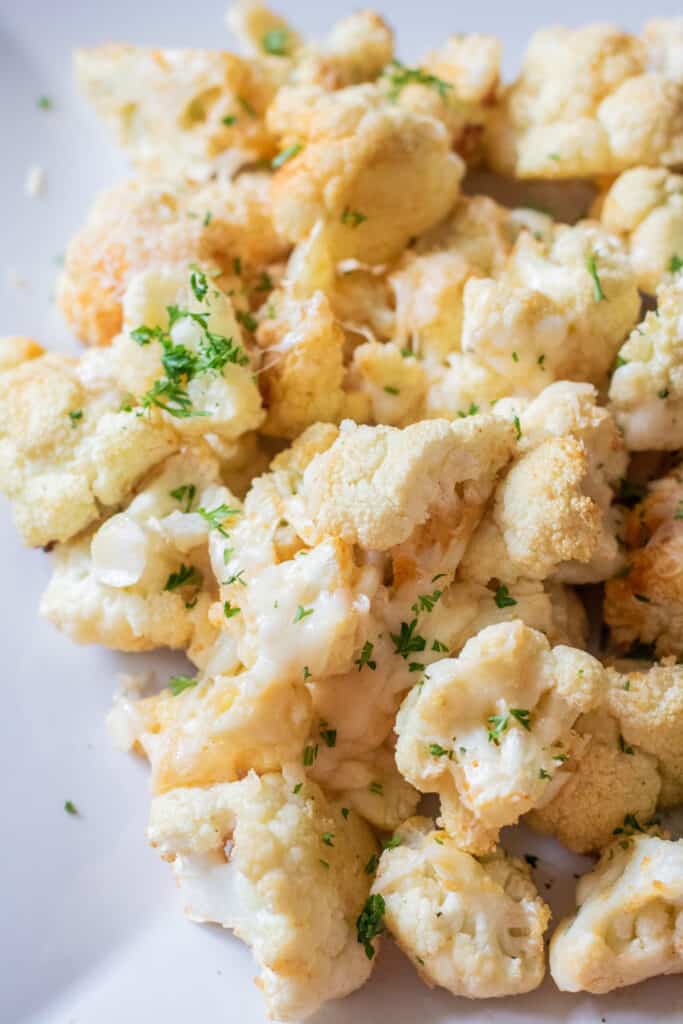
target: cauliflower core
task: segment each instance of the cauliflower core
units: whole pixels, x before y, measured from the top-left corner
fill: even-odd
[[[635,835],[615,843],[605,850],[596,870],[581,878],[577,886],[578,907],[575,915],[561,921],[550,943],[550,969],[555,982],[562,991],[585,991],[601,994],[660,975],[683,973],[683,840],[672,842],[652,836]]]
[[[476,998],[502,997],[531,991],[541,983],[545,972],[543,935],[551,913],[536,892],[528,866],[499,848],[479,859],[463,851],[449,832],[435,831],[427,818],[412,818],[399,828],[393,839],[400,844],[383,851],[372,891],[384,898],[386,927],[413,962],[426,984],[442,986],[455,995]]]
[[[486,852],[496,843],[500,828],[513,823],[528,810],[549,800],[567,778],[563,768],[573,741],[572,728],[578,716],[598,705],[606,685],[605,673],[600,663],[585,652],[562,646],[551,648],[543,635],[517,621],[487,627],[466,643],[458,659],[444,659],[429,666],[421,683],[414,687],[404,702],[396,720],[397,737],[396,758],[400,772],[422,792],[436,792],[440,795],[442,820],[461,848],[477,853]]]
[[[357,922],[369,892],[370,878],[364,867],[377,848],[370,830],[354,812],[328,800],[313,782],[298,783],[295,775],[267,774],[260,778],[252,772],[240,782],[203,789],[177,789],[153,801],[148,838],[165,859],[173,860],[187,916],[198,922],[214,922],[230,929],[250,946],[261,971],[256,982],[265,996],[270,1018],[280,1021],[298,1021],[314,1013],[326,1000],[342,997],[362,985],[371,973],[377,939],[367,938],[368,951],[357,934]]]

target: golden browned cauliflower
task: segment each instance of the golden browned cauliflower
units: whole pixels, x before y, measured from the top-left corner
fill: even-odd
[[[356,257],[367,263],[381,263],[399,254],[411,238],[427,230],[448,214],[456,200],[464,166],[450,150],[446,130],[433,118],[415,114],[387,100],[376,86],[361,85],[328,94],[313,86],[282,88],[268,111],[268,125],[282,140],[282,153],[291,155],[275,175],[272,188],[274,222],[278,231],[294,243],[306,239],[319,221],[323,232],[317,242],[337,261]]]
[[[596,390],[587,384],[555,382],[530,403],[506,399],[496,405],[496,415],[514,417],[520,453],[496,489],[493,502],[466,551],[459,571],[463,577],[485,583],[495,578],[507,584],[518,579],[544,579],[549,576],[571,583],[591,582],[607,578],[622,564],[615,534],[616,521],[610,506],[613,486],[625,470],[627,455],[610,414],[597,404]]]
[[[596,24],[577,29],[554,27],[535,32],[525,54],[520,77],[505,92],[501,103],[493,114],[487,135],[487,156],[497,171],[523,178],[553,178],[558,179],[616,174],[635,166],[674,166],[683,162],[683,82],[666,61],[649,71],[647,46],[641,40],[608,24]]]
[[[556,985],[563,991],[585,991],[601,994],[657,976],[683,973],[683,840],[675,842],[656,837],[637,834],[613,844],[605,850],[597,867],[578,881],[576,895],[578,906],[574,915],[561,921],[552,937],[550,947],[550,970]]]
[[[457,659],[444,659],[429,666],[422,681],[412,689],[398,713],[396,760],[400,771],[418,790],[440,794],[442,822],[462,849],[486,853],[496,843],[500,829],[516,822],[523,813],[548,800],[566,779],[563,764],[572,745],[572,728],[577,718],[600,704],[606,684],[605,672],[598,661],[582,651],[562,646],[551,648],[545,636],[516,620],[485,628],[466,643]]]
[[[245,173],[232,182],[221,179],[198,186],[187,181],[179,183],[143,178],[132,179],[99,194],[85,224],[70,242],[56,298],[67,321],[84,343],[106,346],[121,329],[123,320],[122,304],[125,291],[135,274],[153,267],[185,267],[195,261],[214,273],[224,291],[245,289],[258,298],[265,266],[285,256],[288,246],[276,233],[270,216],[269,177],[262,173]]]
[[[150,479],[143,481],[132,501],[122,510],[68,543],[59,545],[54,557],[54,572],[41,601],[41,613],[79,643],[100,643],[118,650],[139,651],[164,646],[186,650],[201,661],[201,653],[213,640],[217,631],[208,621],[208,610],[218,594],[208,559],[208,533],[213,529],[222,529],[241,513],[239,503],[220,481],[218,464],[207,448],[196,446],[171,457]]]
[[[677,665],[672,657],[644,669],[625,672],[609,669],[607,703],[610,711],[618,720],[625,745],[636,745],[642,750],[656,757],[662,781],[662,787],[659,799],[660,805],[666,807],[683,803],[683,666]]]
[[[683,176],[669,172],[666,168],[641,167],[627,171],[620,175],[600,201],[599,208],[600,220],[608,230],[623,237],[628,243],[631,260],[641,291],[654,294],[663,278],[683,260]]]
[[[622,830],[624,819],[648,822],[655,812],[661,785],[656,759],[627,741],[618,721],[603,709],[581,717],[576,724],[576,730],[581,739],[564,766],[567,776],[563,785],[548,801],[532,811],[525,820],[539,831],[553,835],[571,850],[583,854],[600,851]]]
[[[648,313],[642,323],[636,327],[620,350],[609,390],[611,409],[623,433],[627,447],[632,450],[675,450],[683,446],[683,273],[661,285],[657,290],[657,311]]]
[[[251,772],[243,781],[206,788],[177,789],[152,801],[149,839],[165,859],[172,860],[187,914],[193,921],[214,922],[228,928],[249,945],[260,969],[256,982],[266,999],[269,1019],[298,1022],[316,1011],[325,1001],[346,995],[366,982],[372,970],[382,927],[374,902],[367,902],[371,879],[365,869],[377,849],[371,831],[353,811],[327,799],[318,786],[291,773],[257,776]]]
[[[604,619],[610,628],[611,640],[622,652],[638,644],[650,645],[658,657],[683,654],[683,470],[678,466],[667,475],[649,484],[644,499],[628,512],[622,533],[628,563],[605,587]]]
[[[529,991],[539,986],[545,973],[544,936],[551,912],[537,893],[527,864],[510,856],[500,847],[479,859],[461,850],[453,836],[442,830],[434,830],[431,820],[416,817],[405,822],[396,832],[390,848],[383,851],[372,890],[384,900],[386,926],[427,984],[442,986],[455,995],[476,998],[500,997]]]

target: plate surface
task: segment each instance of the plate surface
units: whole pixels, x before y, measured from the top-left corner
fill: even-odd
[[[147,846],[144,837],[149,794],[144,764],[111,750],[103,723],[118,672],[153,667],[163,679],[178,662],[167,654],[135,657],[75,646],[38,618],[37,603],[49,571],[44,554],[20,550],[5,503],[0,508],[0,563],[5,583],[0,622],[5,664],[0,732],[3,857],[0,1016],[3,1024],[136,1024],[162,1021],[166,1024],[262,1024],[264,1017],[248,950],[222,930],[185,922],[169,870]],[[77,350],[51,300],[58,258],[98,190],[125,175],[127,168],[72,87],[70,48],[114,39],[158,45],[231,45],[222,27],[223,3],[213,0],[190,6],[175,0],[123,0],[107,5],[84,0],[0,0],[0,193],[2,252],[0,263],[0,333],[29,333],[52,348]],[[683,1021],[683,985],[680,978],[661,979],[601,999],[561,996],[549,982],[533,995],[507,1001],[466,1002],[424,987],[401,954],[386,941],[373,981],[353,996],[320,1012],[315,1024],[369,1024],[385,1018],[393,1023],[536,1024],[550,1019],[568,1024],[626,1024]],[[616,20],[635,30],[648,15],[633,3],[577,1],[568,9],[537,2],[486,0],[450,10],[437,0],[386,2],[381,7],[397,29],[400,53],[411,60],[453,31],[493,32],[503,38],[509,75],[531,30],[550,21]],[[556,847],[516,833],[512,846],[543,855],[536,880],[558,914],[568,911],[570,892],[554,879],[563,856]],[[284,0],[279,6],[303,29],[315,35],[356,4],[334,0],[321,4]],[[47,188],[39,199],[27,198],[23,187],[30,165],[44,168]],[[658,0],[656,14],[680,14],[679,0]],[[40,95],[50,96],[55,108],[45,113],[36,106]],[[80,809],[77,818],[63,812],[67,798]]]

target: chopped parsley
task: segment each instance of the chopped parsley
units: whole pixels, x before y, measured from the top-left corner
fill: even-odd
[[[344,819],[347,820],[350,812],[348,807],[342,807],[341,809],[341,813]]]
[[[197,511],[207,524],[210,530],[217,530],[221,536],[228,537],[228,534],[222,524],[227,518],[241,514],[240,510],[221,504],[214,509],[208,510],[203,507],[199,507]]]
[[[364,870],[366,874],[371,875],[375,873],[377,869],[379,862],[379,858],[377,854],[373,853],[370,857],[365,866]]]
[[[294,786],[293,791],[292,791],[294,795],[296,795],[301,791],[303,784],[301,781]]]
[[[626,814],[623,820],[623,825],[613,830],[613,835],[632,835],[636,833],[643,833],[645,830],[638,821],[637,817],[633,814]]]
[[[221,118],[221,123],[225,126],[231,126],[235,124],[237,120],[236,115],[227,115]]]
[[[371,793],[378,795],[383,795],[383,785],[378,782],[374,781],[369,784],[368,788]]]
[[[226,581],[223,581],[223,585],[229,585],[233,584],[237,582],[241,585],[246,587],[247,585],[246,581],[242,578],[245,570],[242,569],[234,573],[227,577]]]
[[[75,429],[79,422],[83,417],[83,411],[79,409],[80,410],[75,410],[69,411],[68,415],[71,421],[71,427]]]
[[[374,644],[367,640],[364,644],[359,658],[354,661],[354,664],[358,666],[359,673],[365,665],[366,666],[375,672],[377,666],[376,661],[372,659]]]
[[[177,696],[184,691],[197,685],[199,681],[197,678],[190,677],[183,675],[177,675],[170,677],[168,683],[168,688],[170,689],[173,696]]]
[[[320,736],[329,748],[333,748],[336,746],[337,734],[337,730],[330,728],[328,722],[321,720],[320,723]]]
[[[301,152],[302,148],[302,144],[298,143],[293,143],[284,149],[271,160],[271,167],[274,171],[278,169]]]
[[[242,96],[237,96],[237,101],[245,112],[250,116],[255,118],[257,115],[256,111],[246,98]]]
[[[367,220],[367,216],[363,214],[363,213],[348,206],[345,206],[341,216],[341,223],[354,228],[358,227],[362,223]]]
[[[375,954],[375,950],[372,944],[372,940],[384,931],[383,917],[385,912],[385,902],[381,894],[376,893],[369,896],[356,922],[357,940],[364,948],[367,958],[372,960]]]
[[[437,588],[432,594],[427,594],[419,595],[417,602],[412,605],[411,609],[416,615],[423,611],[429,613],[431,612],[442,595],[443,591]],[[424,649],[424,644],[423,647],[418,649]]]
[[[634,755],[635,752],[633,747],[626,743],[622,735],[620,733],[619,738],[619,748],[622,753],[629,755]]]
[[[187,418],[197,415],[208,415],[203,412],[196,412],[193,408],[192,403],[186,390],[180,383],[166,379],[156,381],[148,391],[141,397],[140,402],[144,410],[148,410],[153,406],[160,408],[176,418]]]
[[[513,350],[512,354],[512,358],[515,363],[519,363],[519,356],[517,352]]]
[[[442,99],[446,99],[453,88],[451,84],[419,67],[410,68],[394,58],[383,72],[389,84],[389,98],[395,100],[399,97],[402,89],[411,84],[418,84],[435,89]]]
[[[206,211],[203,218],[202,223],[202,227],[208,227],[211,222],[213,218],[213,215],[211,211]]]
[[[253,333],[258,328],[258,322],[252,314],[247,311],[236,310],[235,315],[237,321],[249,331]]]
[[[677,254],[673,254],[670,259],[668,266],[668,270],[672,273],[676,273],[683,269],[683,258],[679,257]]]
[[[78,811],[74,803],[70,800],[66,800],[64,804],[64,811],[71,815],[77,815]]]
[[[552,777],[550,773],[545,770],[542,767],[539,771],[539,779],[544,780],[550,780]]]
[[[239,614],[241,610],[239,606],[233,606],[229,600],[226,600],[223,605],[224,616],[229,619]]]
[[[306,609],[302,605],[298,605],[297,610],[293,619],[293,623],[297,623],[301,621],[308,616],[313,614],[314,610],[313,608]]]
[[[273,281],[267,272],[263,271],[261,273],[258,281],[254,287],[256,292],[265,293],[272,291],[274,287]]]
[[[329,862],[324,859],[320,858],[319,863],[327,870],[329,870],[330,866]]]
[[[488,740],[498,746],[500,742],[500,738],[507,729],[509,724],[509,715],[505,714],[492,715],[487,718],[488,732]]]
[[[334,845],[333,838],[334,840],[334,833],[330,832],[326,832],[322,834],[321,839],[324,844],[333,847]]]
[[[401,622],[400,634],[390,634],[392,640],[395,646],[395,653],[406,659],[411,652],[420,652],[424,650],[426,645],[425,638],[415,632],[417,625],[417,617],[409,623]]]
[[[37,106],[40,110],[45,111],[52,109],[53,104],[51,99],[48,96],[44,95],[39,97],[37,101]]]
[[[207,293],[209,285],[205,274],[197,267],[192,267],[190,277],[190,285],[193,292],[198,301],[202,301]]]
[[[400,394],[400,390],[395,387],[386,385],[388,386],[384,386],[383,390],[387,393],[391,395],[396,396]]]
[[[494,599],[496,606],[501,609],[514,606],[518,603],[509,593],[508,587],[504,585],[500,585],[495,592]]]
[[[524,709],[510,708],[510,713],[527,731],[531,731],[531,715],[529,710]]]
[[[607,299],[602,287],[597,267],[597,254],[593,251],[586,259],[586,268],[593,280],[594,298],[596,302],[606,301]]]
[[[513,423],[515,427],[516,437],[517,441],[521,438],[522,434],[521,426],[519,416],[515,415],[513,419]]]
[[[465,411],[459,410],[457,415],[461,418],[465,418],[472,415],[476,415],[479,411],[479,406],[473,402],[471,402],[469,408]]]
[[[402,844],[403,840],[400,835],[393,835],[390,839],[383,841],[382,845],[384,849],[392,849],[396,848]]]
[[[429,746],[429,752],[431,756],[439,758],[445,756],[452,760],[453,751],[443,747],[437,743],[431,743]]]
[[[196,495],[196,486],[193,484],[186,484],[174,489],[169,492],[169,495],[181,503],[185,502],[184,512],[189,514],[194,499]]]
[[[303,677],[304,681],[308,680],[311,676],[312,675],[308,667],[309,666],[304,666],[303,671]]]
[[[448,646],[437,639],[435,639],[432,644],[431,649],[436,652],[440,652],[443,653],[448,651]]]
[[[261,39],[261,44],[264,51],[269,54],[275,56],[285,56],[288,54],[289,40],[289,34],[285,27],[280,26],[269,30],[265,32]]]
[[[304,748],[303,754],[303,758],[302,758],[304,766],[309,767],[313,765],[317,757],[319,748],[317,744],[307,744]]]
[[[196,567],[186,565],[182,562],[178,571],[170,574],[164,587],[164,591],[171,591],[187,585],[193,585],[199,588],[202,582],[202,575]]]

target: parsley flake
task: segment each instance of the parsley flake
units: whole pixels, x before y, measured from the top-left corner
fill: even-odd
[[[203,579],[202,574],[193,566],[188,566],[181,562],[178,571],[170,574],[164,587],[164,591],[172,591],[186,585],[191,584],[200,588]]]
[[[69,411],[68,415],[71,421],[71,425],[74,430],[79,422],[83,417],[83,411],[79,409],[80,410],[75,410]]]
[[[426,645],[425,638],[415,632],[417,625],[417,620],[415,617],[409,624],[404,622],[401,623],[399,634],[389,634],[395,646],[395,653],[401,656],[402,658],[407,659],[410,652],[420,652],[424,650]]]
[[[356,922],[357,940],[364,948],[367,958],[372,960],[375,954],[375,950],[372,944],[372,940],[384,931],[383,917],[385,912],[385,902],[381,894],[376,893],[369,896]]]
[[[221,536],[225,537],[229,536],[222,524],[227,518],[241,514],[240,510],[221,504],[214,509],[208,510],[203,507],[199,507],[197,511],[199,515],[203,518],[211,530],[217,530]]]
[[[435,89],[442,99],[446,99],[453,88],[451,84],[419,67],[410,68],[394,58],[383,73],[389,83],[389,96],[391,100],[396,100],[404,88],[411,84],[418,84]]]
[[[494,598],[496,606],[501,609],[514,606],[518,603],[509,593],[508,587],[504,585],[499,585],[495,593]]]
[[[271,167],[273,170],[277,170],[290,160],[297,156],[303,148],[301,143],[293,143],[284,149],[271,160]]]
[[[683,269],[683,258],[679,257],[677,254],[673,254],[670,259],[668,266],[669,273],[676,273]]]
[[[351,227],[356,228],[367,219],[367,216],[357,210],[353,209],[346,205],[341,215],[341,223]]]
[[[168,688],[170,689],[173,696],[177,696],[184,691],[197,685],[199,681],[197,678],[190,677],[182,675],[171,676],[168,682]]]
[[[302,605],[298,605],[297,610],[293,619],[293,623],[297,623],[301,621],[308,616],[313,614],[314,610],[313,608],[306,609]]]
[[[358,666],[359,673],[365,665],[366,666],[375,672],[377,666],[376,661],[372,659],[374,644],[367,640],[364,644],[359,658],[354,661],[354,664]]]
[[[594,294],[594,298],[596,302],[606,301],[607,299],[602,287],[599,276],[597,266],[597,254],[593,251],[586,259],[586,268],[593,280]]]
[[[223,606],[224,616],[229,619],[239,614],[241,610],[239,606],[233,606],[229,600],[224,602]]]
[[[181,503],[185,502],[184,512],[189,513],[196,494],[196,486],[193,484],[186,484],[174,489],[169,492],[169,495]]]
[[[303,756],[303,762],[304,766],[309,767],[313,765],[317,757],[319,748],[317,744],[308,744],[304,747]]]
[[[64,811],[71,815],[77,815],[78,811],[74,803],[70,800],[66,800],[64,804]]]
[[[261,44],[264,51],[269,54],[275,56],[286,56],[288,52],[289,42],[289,34],[285,28],[281,26],[270,29],[264,33],[261,40]]]

